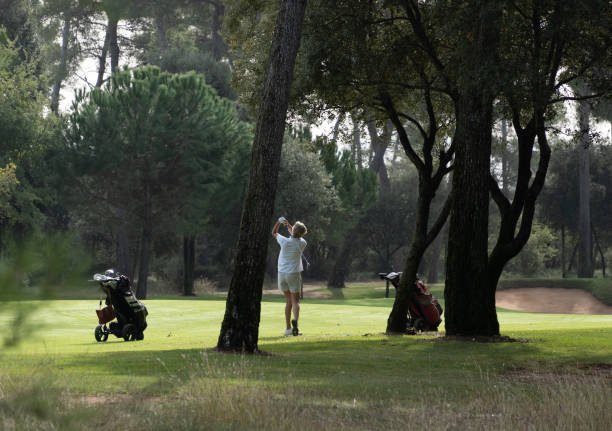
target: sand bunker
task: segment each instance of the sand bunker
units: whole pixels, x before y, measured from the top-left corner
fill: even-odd
[[[612,306],[606,305],[587,292],[577,289],[553,288],[518,288],[501,290],[496,292],[496,306],[507,309],[520,311],[533,312],[567,314],[612,314]]]

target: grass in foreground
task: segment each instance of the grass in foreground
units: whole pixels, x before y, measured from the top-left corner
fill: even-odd
[[[142,343],[127,343],[114,337],[106,343],[95,343],[94,336],[96,299],[53,301],[37,312],[36,320],[41,326],[39,332],[15,349],[0,354],[0,429],[81,429],[92,426],[121,430],[134,426],[150,429],[414,429],[609,429],[612,393],[612,316],[547,315],[499,311],[503,334],[530,342],[488,344],[441,341],[433,335],[396,337],[381,335],[393,299],[372,298],[372,289],[364,287],[345,290],[346,299],[304,301],[301,322],[304,337],[281,337],[283,304],[276,298],[266,298],[262,306],[260,348],[272,356],[249,356],[216,354],[208,348],[215,346],[225,303],[218,298],[148,300],[150,326]]]

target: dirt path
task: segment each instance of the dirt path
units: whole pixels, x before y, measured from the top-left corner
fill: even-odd
[[[612,314],[612,307],[604,304],[587,292],[577,289],[551,288],[517,288],[497,291],[496,296],[496,306],[512,310],[532,312],[567,314]]]

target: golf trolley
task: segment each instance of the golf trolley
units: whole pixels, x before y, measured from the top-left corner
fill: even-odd
[[[424,284],[417,278],[412,289],[409,293],[409,308],[408,312],[409,316],[407,323],[407,331],[436,331],[441,321],[441,316],[443,311],[438,301],[432,294],[428,292]],[[378,276],[382,279],[390,282],[397,289],[399,286],[401,272],[392,272],[388,273],[378,273]]]
[[[100,299],[100,309],[96,310],[98,317],[98,325],[93,332],[97,342],[106,342],[110,333],[127,341],[141,340],[145,338],[143,333],[147,326],[146,318],[148,312],[145,306],[135,296],[131,289],[131,284],[129,278],[110,269],[103,274],[94,274],[92,281],[98,282],[101,290],[106,294],[105,305],[102,309],[102,299]]]

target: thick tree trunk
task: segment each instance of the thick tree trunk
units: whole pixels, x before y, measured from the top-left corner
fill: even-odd
[[[489,167],[490,165],[493,98],[474,89],[463,93],[456,102],[456,124],[455,139],[457,143],[452,188],[452,206],[451,210],[446,271],[445,302],[445,327],[447,335],[497,335],[500,331],[495,309],[495,295],[486,284],[488,252]]]
[[[66,76],[67,64],[67,54],[70,35],[71,21],[69,17],[64,17],[64,23],[62,33],[62,41],[58,69],[55,81],[53,87],[50,108],[52,112],[57,113],[59,108],[59,100],[62,83]]]
[[[300,41],[302,24],[306,6],[306,0],[281,0],[272,42],[254,139],[248,187],[244,203],[233,275],[229,287],[224,318],[222,323],[217,345],[217,349],[226,351],[247,352],[256,352],[258,348],[258,338],[263,280],[265,269],[268,239],[270,234],[270,220],[273,212],[285,125],[294,67]]]
[[[184,269],[183,296],[194,296],[194,280],[195,258],[195,236],[183,236],[183,247]]]
[[[591,143],[589,122],[590,116],[590,104],[582,101],[579,105],[579,124],[581,135],[578,145],[579,161],[579,176],[578,180],[579,198],[578,237],[579,243],[577,273],[579,278],[592,278],[594,274],[593,264],[592,243],[591,227],[590,206],[590,149]]]
[[[473,4],[478,19],[470,25],[474,40],[466,49],[462,64],[456,66],[462,70],[466,81],[457,87],[454,97],[456,124],[455,135],[456,147],[451,198],[452,204],[451,208],[446,271],[445,302],[445,327],[447,335],[499,335],[499,327],[495,307],[495,290],[491,291],[487,283],[488,243],[489,187],[493,103],[498,91],[495,83],[498,77],[492,73],[496,69],[501,15],[501,6],[493,1],[484,0]]]

